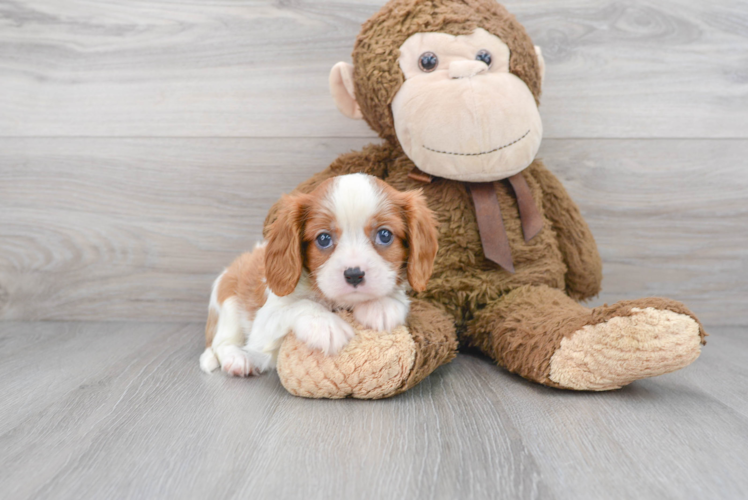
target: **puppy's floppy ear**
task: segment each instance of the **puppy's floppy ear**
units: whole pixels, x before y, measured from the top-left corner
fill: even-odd
[[[301,276],[303,264],[302,251],[302,223],[307,207],[307,200],[305,195],[285,195],[280,201],[276,220],[269,226],[267,234],[267,245],[265,251],[265,273],[268,286],[273,293],[279,296],[286,296],[293,292],[297,285]]]
[[[412,289],[418,292],[424,291],[433,270],[434,262],[438,248],[438,237],[436,227],[436,221],[432,212],[429,208],[421,190],[409,191],[401,193],[402,201],[402,206],[407,227],[407,237],[409,245],[409,252],[407,268],[407,277]]]

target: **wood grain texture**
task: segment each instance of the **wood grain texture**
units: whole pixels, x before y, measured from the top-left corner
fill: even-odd
[[[744,328],[717,328],[699,360],[680,372],[635,383],[621,390],[607,393],[575,393],[533,385],[498,368],[484,358],[462,355],[412,390],[394,399],[379,401],[297,399],[284,391],[274,373],[246,380],[200,373],[197,360],[201,347],[201,324],[35,323],[4,322],[0,324],[0,391],[4,396],[0,411],[0,483],[5,499],[154,498],[462,498],[466,499],[745,498],[748,493],[748,400],[743,389],[747,383],[748,339]]]
[[[374,137],[366,125],[340,116],[326,89],[329,67],[347,59],[361,25],[385,0],[214,0],[206,1],[0,0],[0,321],[0,454],[0,496],[14,500],[33,498],[542,498],[748,498],[748,334],[748,316],[748,9],[743,1],[633,0],[505,1],[545,53],[547,74],[541,108],[546,138],[540,154],[580,205],[596,236],[605,264],[604,292],[593,304],[658,294],[683,300],[702,318],[712,335],[699,360],[686,369],[605,394],[570,393],[530,384],[477,357],[462,354],[406,394],[386,401],[313,401],[290,397],[273,373],[246,381],[201,373],[197,367],[210,282],[232,258],[258,240],[266,210],[280,196],[348,150],[358,149]]]
[[[7,319],[203,321],[211,282],[232,259],[260,239],[263,219],[271,203],[342,153],[363,146],[365,139],[0,139],[0,317]],[[748,140],[546,140],[539,155],[560,178],[581,207],[599,243],[605,266],[604,292],[594,304],[655,294],[685,301],[709,325],[748,324],[748,171],[744,167],[748,152]]]
[[[329,96],[326,77],[334,62],[349,59],[359,25],[384,4],[384,0],[328,2],[319,0],[174,2],[167,0],[112,2],[101,0],[1,0],[0,15],[0,136],[92,136],[373,137],[365,123],[348,121],[338,113]],[[695,2],[687,0],[577,0],[558,2],[551,0],[505,1],[544,52],[548,64],[542,110],[547,138],[748,137],[748,10],[742,0]]]

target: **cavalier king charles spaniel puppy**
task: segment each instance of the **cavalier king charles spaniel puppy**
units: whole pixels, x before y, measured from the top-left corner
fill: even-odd
[[[420,191],[399,192],[381,180],[365,174],[351,174],[328,179],[310,193],[283,196],[277,218],[268,228],[267,239],[252,251],[241,255],[216,280],[213,286],[206,329],[206,348],[200,359],[200,367],[208,373],[218,368],[234,376],[258,374],[274,366],[277,352],[285,335],[293,331],[297,338],[327,355],[336,354],[354,335],[353,327],[334,312],[343,309],[351,310],[356,320],[369,329],[388,331],[404,323],[409,311],[408,284],[414,291],[423,291],[431,274],[438,245],[435,219]]]

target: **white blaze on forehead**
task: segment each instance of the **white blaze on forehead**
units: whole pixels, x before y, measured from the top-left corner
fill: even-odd
[[[330,207],[335,217],[343,238],[361,234],[368,223],[384,206],[386,198],[380,187],[368,176],[364,174],[351,174],[336,178],[329,196]]]
[[[332,253],[326,261],[315,270],[316,283],[322,293],[334,303],[348,307],[354,304],[383,297],[393,292],[397,286],[398,266],[387,261],[377,252],[371,239],[372,234],[366,234],[366,227],[376,215],[387,209],[391,202],[384,191],[373,177],[363,174],[351,174],[335,178],[323,201],[324,207],[332,213],[339,238]],[[344,273],[347,268],[358,268],[365,274],[363,282],[354,288],[346,281]]]

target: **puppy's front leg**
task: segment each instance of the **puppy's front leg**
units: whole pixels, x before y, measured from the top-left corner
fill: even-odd
[[[311,301],[309,305],[315,307],[305,307],[304,311],[299,314],[294,323],[293,330],[297,338],[312,347],[321,351],[326,355],[334,355],[347,344],[354,335],[352,326],[336,314]]]
[[[353,311],[355,319],[365,326],[374,330],[381,331],[390,331],[399,326],[404,324],[409,312],[410,302],[405,292],[401,290],[398,290],[391,295],[374,300],[361,303],[354,306]]]
[[[320,304],[309,299],[299,299],[292,296],[278,297],[271,293],[265,305],[258,311],[245,350],[256,360],[261,361],[262,355],[266,357],[260,365],[261,372],[275,365],[275,355],[285,335],[293,331],[298,339],[328,355],[334,354],[347,344],[354,334],[353,328],[344,320]]]

